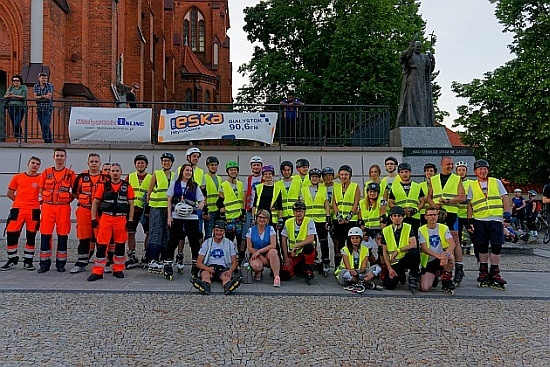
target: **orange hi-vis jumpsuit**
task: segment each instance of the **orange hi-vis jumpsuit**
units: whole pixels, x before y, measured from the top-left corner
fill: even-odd
[[[127,219],[130,209],[130,205],[133,205],[134,195],[134,191],[131,185],[124,181],[115,184],[109,181],[107,181],[96,190],[95,198],[101,201],[101,207],[102,214],[99,220],[99,225],[97,233],[97,246],[96,259],[92,272],[94,274],[103,275],[107,261],[106,254],[108,245],[112,237],[114,237],[115,247],[112,270],[113,274],[124,270],[125,262],[125,247],[128,236],[126,228]]]
[[[51,265],[52,249],[52,235],[55,226],[58,238],[56,257],[56,266],[59,271],[64,271],[67,259],[67,253],[68,235],[71,229],[71,208],[70,204],[72,200],[71,190],[76,176],[74,171],[68,168],[57,170],[52,166],[43,171],[41,175],[39,186],[42,190],[42,208],[40,229],[41,233],[40,272],[48,271]]]
[[[8,258],[16,262],[20,259],[17,255],[19,238],[24,224],[26,228],[26,241],[24,249],[24,262],[32,264],[35,251],[35,238],[39,227],[40,219],[39,187],[40,175],[30,176],[26,173],[17,173],[12,179],[9,184],[8,189],[15,193],[15,198],[8,218],[6,227],[7,237],[7,248]]]
[[[78,201],[76,213],[77,226],[76,227],[79,243],[77,251],[78,255],[76,266],[85,267],[88,263],[89,253],[94,250],[90,248],[93,242],[95,249],[96,235],[97,230],[93,230],[91,212],[92,202],[98,187],[109,179],[101,173],[95,175],[91,175],[87,169],[77,176],[72,189],[73,194]]]

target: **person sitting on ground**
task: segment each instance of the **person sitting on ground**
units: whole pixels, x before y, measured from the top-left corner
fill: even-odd
[[[274,279],[273,286],[280,287],[280,258],[277,249],[276,233],[274,227],[268,224],[270,221],[270,213],[264,209],[260,209],[256,218],[256,224],[249,229],[246,235],[247,245],[247,249],[250,254],[250,265],[254,274],[254,280],[260,281],[264,266],[269,266],[273,272]]]
[[[237,267],[237,257],[234,243],[225,237],[226,222],[217,219],[214,224],[214,233],[212,237],[204,241],[200,250],[196,265],[200,272],[198,276],[194,277],[190,280],[194,287],[204,294],[210,294],[212,280],[221,280],[224,290],[224,294],[228,295],[240,286],[242,277],[232,277],[233,273]]]

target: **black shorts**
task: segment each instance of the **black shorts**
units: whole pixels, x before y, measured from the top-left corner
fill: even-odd
[[[209,267],[213,268],[214,270],[215,271],[212,279],[215,280],[219,280],[221,275],[228,270],[229,270],[229,268],[224,266],[218,265],[210,265]]]
[[[421,270],[421,274],[424,274],[428,272],[433,274],[438,275],[443,269],[440,264],[440,260],[439,259],[436,259],[429,261],[426,266],[426,268],[422,268]]]
[[[456,213],[451,213],[447,212],[447,214],[446,219],[444,224],[446,224],[449,228],[450,231],[457,231],[458,229],[458,214]]]
[[[502,245],[504,242],[503,223],[496,221],[483,221],[474,219],[473,224],[474,228],[474,232],[472,234],[472,241],[474,244],[485,245],[489,244],[494,245]]]
[[[139,207],[134,206],[134,215],[132,220],[132,224],[128,231],[130,233],[135,233],[139,224],[141,221],[143,214],[144,209]],[[147,233],[149,232],[149,218],[148,216],[144,216],[144,222],[142,223],[142,227],[144,232]]]

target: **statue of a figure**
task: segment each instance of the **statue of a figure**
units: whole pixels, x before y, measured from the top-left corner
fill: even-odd
[[[422,44],[418,41],[413,41],[407,50],[403,52],[400,58],[400,62],[403,68],[403,78],[396,127],[435,127],[435,122],[431,81],[431,74],[435,67],[435,58],[429,51],[425,54],[421,53]]]

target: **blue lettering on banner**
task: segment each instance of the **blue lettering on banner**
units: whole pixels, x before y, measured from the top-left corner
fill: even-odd
[[[134,126],[145,126],[145,123],[142,121],[131,121],[125,120],[127,119],[123,117],[119,117],[117,120],[117,125]]]

